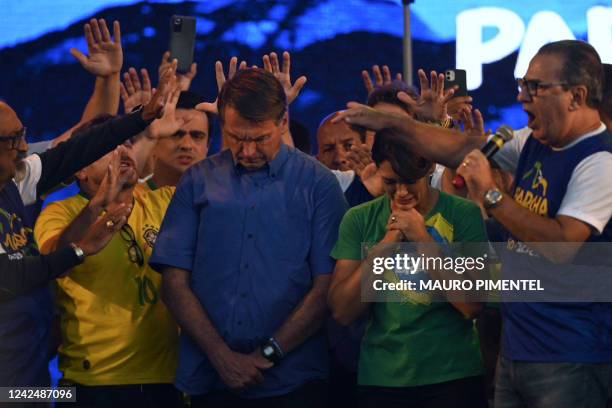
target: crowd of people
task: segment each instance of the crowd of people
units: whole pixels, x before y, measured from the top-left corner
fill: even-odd
[[[363,72],[367,103],[354,102],[322,119],[316,134],[318,153],[311,155],[308,131],[289,117],[289,108],[307,82],[304,75],[292,81],[290,53],[264,55],[260,68],[232,57],[226,73],[221,62],[214,64],[219,96],[208,102],[190,88],[199,67],[180,73],[169,52],[163,53],[155,88],[147,69],[124,68],[119,22],[114,22],[112,35],[104,19],[93,19],[83,27],[89,52],[71,51],[85,70],[95,77],[95,87],[80,121],[55,140],[28,145],[25,127],[6,101],[0,101],[0,387],[49,387],[48,361],[58,354],[62,387],[75,387],[78,407],[313,407],[328,406],[457,408],[500,407],[605,407],[612,378],[612,303],[569,303],[434,301],[426,292],[397,302],[370,302],[363,298],[363,282],[372,255],[390,243],[443,243],[528,242],[535,253],[511,258],[528,274],[547,264],[568,263],[580,258],[585,243],[612,241],[612,132],[612,66],[603,64],[593,46],[575,39],[545,44],[531,61],[525,77],[518,80],[518,99],[529,119],[490,161],[479,149],[488,140],[484,120],[470,96],[454,96],[456,88],[445,88],[445,75],[419,70],[420,90],[406,84],[385,66]],[[208,155],[214,125],[220,127],[222,151]],[[72,182],[71,196],[56,200],[54,192]],[[540,242],[579,243],[562,252]],[[465,180],[465,187],[452,182],[459,176]]]

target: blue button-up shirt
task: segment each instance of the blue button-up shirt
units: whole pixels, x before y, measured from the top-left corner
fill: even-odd
[[[347,206],[339,185],[334,175],[314,159],[283,144],[278,154],[268,165],[258,171],[249,171],[235,165],[230,151],[226,150],[190,168],[181,180],[163,222],[150,263],[157,271],[167,266],[191,271],[191,288],[219,333],[232,350],[243,353],[251,353],[278,330],[312,287],[314,277],[332,273],[334,265],[330,253],[337,239],[338,227]],[[326,343],[323,334],[319,332],[289,354],[276,366],[264,372],[264,383],[241,394],[246,397],[262,397],[286,394],[309,380],[326,378],[328,370]],[[176,387],[189,394],[202,394],[225,387],[205,354],[188,335],[182,333]]]

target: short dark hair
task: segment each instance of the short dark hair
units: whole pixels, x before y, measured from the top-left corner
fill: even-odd
[[[218,96],[218,102],[219,120],[223,123],[226,106],[231,106],[239,113],[241,117],[249,121],[258,122],[273,120],[278,123],[283,117],[287,109],[287,102],[285,92],[280,82],[275,78],[273,74],[259,68],[248,68],[239,71],[229,80],[225,82]]]
[[[194,92],[188,91],[182,91],[179,96],[179,99],[176,107],[177,109],[194,110],[197,105],[205,101],[204,97]],[[213,115],[208,112],[201,112],[206,115],[208,124],[208,136],[207,145],[210,146],[213,132],[214,128],[214,119]]]
[[[605,115],[610,118],[612,118],[612,64],[602,64],[604,73],[604,85],[602,98],[602,102],[600,107],[600,111]]]
[[[378,168],[385,161],[389,162],[394,172],[399,176],[401,180],[412,183],[426,176],[433,167],[434,163],[416,154],[412,151],[404,144],[398,141],[396,137],[387,130],[381,130],[376,133],[372,150],[372,158]]]
[[[409,107],[396,96],[400,92],[405,92],[414,99],[417,100],[419,96],[418,91],[413,87],[400,80],[394,80],[393,82],[376,87],[369,95],[366,102],[368,106],[372,107],[380,103],[386,103],[398,106],[405,111],[409,113],[412,113]]]
[[[587,88],[587,105],[592,108],[598,108],[602,101],[603,85],[604,81],[603,76],[603,70],[601,60],[597,52],[593,46],[583,41],[575,40],[563,40],[546,44],[539,49],[537,55],[559,55],[563,60],[561,68],[560,80],[566,82],[571,85],[585,85]]]

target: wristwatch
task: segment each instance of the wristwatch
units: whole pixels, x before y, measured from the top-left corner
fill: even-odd
[[[483,204],[486,210],[487,209],[491,209],[497,207],[500,203],[503,198],[503,194],[498,188],[494,188],[489,190],[485,192]]]
[[[74,251],[75,255],[76,255],[80,262],[84,262],[85,258],[85,255],[82,249],[75,244],[74,243],[70,243],[70,245]]]
[[[285,355],[276,339],[274,337],[270,337],[262,346],[261,351],[263,357],[272,362],[276,364],[277,363],[284,358]]]

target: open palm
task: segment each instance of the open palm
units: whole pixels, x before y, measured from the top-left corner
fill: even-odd
[[[115,21],[114,24],[113,40],[104,19],[97,20],[93,18],[89,23],[84,25],[84,30],[87,43],[89,56],[85,55],[77,49],[71,49],[71,53],[81,64],[90,73],[97,76],[106,77],[119,72],[121,69],[123,61],[123,54],[121,44],[121,35],[119,22]]]

